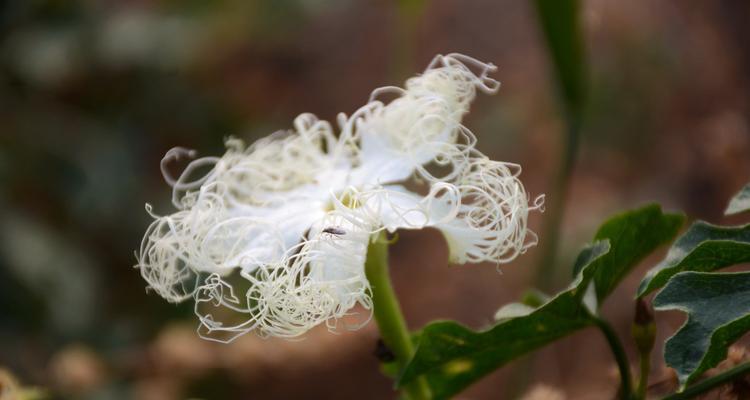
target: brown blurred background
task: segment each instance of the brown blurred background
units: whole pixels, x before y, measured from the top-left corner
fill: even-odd
[[[168,186],[160,179],[159,160],[170,147],[183,146],[216,155],[222,154],[223,138],[231,134],[251,140],[291,126],[293,116],[307,111],[329,120],[360,107],[374,87],[398,84],[424,68],[435,53],[460,52],[499,65],[500,94],[478,97],[465,123],[479,138],[479,149],[495,159],[523,164],[523,180],[533,195],[550,192],[564,130],[549,61],[533,7],[525,1],[344,1],[340,0],[194,1],[29,1],[4,1],[0,13],[0,364],[25,385],[45,387],[57,397],[90,399],[269,398],[385,399],[395,397],[372,354],[377,336],[375,326],[336,335],[318,329],[298,343],[247,337],[227,346],[198,340],[191,304],[169,305],[153,293],[146,294],[133,255],[150,220],[142,206],[149,201],[159,213],[171,212]],[[559,261],[565,267],[607,214],[654,200],[694,217],[723,223],[721,215],[728,198],[750,179],[750,3],[739,1],[584,0],[583,19],[589,65],[589,106],[568,198]],[[393,277],[411,327],[418,328],[434,318],[453,318],[478,329],[489,324],[496,308],[517,298],[531,283],[537,252],[533,249],[498,273],[493,265],[447,266],[447,249],[437,231],[405,232],[392,251]],[[501,370],[472,387],[462,399],[515,398],[528,384],[545,383],[572,399],[608,399],[615,393],[616,373],[604,340],[595,332],[582,332]],[[650,258],[609,300],[604,310],[633,354],[627,334],[632,316],[632,294],[641,274],[660,258]],[[681,317],[658,315],[661,339],[680,325]],[[571,272],[567,267],[556,273],[557,287],[563,287]],[[544,215],[534,214],[531,225],[538,228]]]

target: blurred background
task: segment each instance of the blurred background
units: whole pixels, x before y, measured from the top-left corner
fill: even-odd
[[[523,164],[523,179],[530,194],[553,193],[567,130],[550,59],[533,3],[522,1],[345,1],[341,0],[195,1],[28,1],[4,1],[0,7],[0,369],[0,387],[16,379],[23,386],[41,387],[56,398],[106,399],[265,398],[395,399],[373,353],[378,335],[374,326],[336,335],[317,329],[298,342],[263,340],[249,335],[228,346],[199,340],[191,304],[173,305],[146,291],[133,257],[150,219],[143,208],[147,201],[161,214],[171,213],[170,192],[159,171],[159,159],[174,145],[192,148],[207,156],[223,154],[223,138],[233,135],[252,140],[289,127],[295,115],[310,111],[329,121],[364,104],[372,88],[398,84],[423,69],[436,53],[460,52],[497,65],[502,88],[496,96],[479,95],[465,123],[479,137],[479,148],[491,158]],[[729,197],[750,179],[750,3],[737,1],[584,0],[580,15],[587,65],[587,103],[563,216],[561,240],[550,286],[560,289],[569,277],[572,258],[608,214],[652,201],[712,222],[725,222],[721,216]],[[454,318],[476,329],[489,325],[496,308],[515,299],[533,283],[538,247],[498,272],[494,265],[447,266],[447,246],[436,231],[404,232],[391,254],[393,280],[411,327],[417,328],[436,318]],[[462,399],[529,398],[611,399],[616,389],[617,374],[603,338],[585,330],[476,383]],[[633,317],[632,294],[641,274],[664,253],[646,261],[609,300],[603,310],[634,354],[627,332]],[[680,316],[658,319],[661,340],[680,325]],[[534,214],[530,223],[539,232],[545,215]],[[537,384],[553,387],[546,398],[527,393],[546,393]],[[656,367],[654,381],[664,372]]]

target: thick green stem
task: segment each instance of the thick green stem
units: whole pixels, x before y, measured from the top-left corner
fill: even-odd
[[[403,316],[395,293],[391,284],[388,266],[388,243],[383,232],[374,237],[369,246],[365,266],[366,276],[371,286],[373,305],[373,313],[384,343],[393,353],[399,370],[403,369],[414,354],[414,348],[411,337]],[[420,378],[405,387],[406,394],[412,400],[427,400],[432,397],[425,378]]]
[[[683,400],[690,399],[716,388],[717,387],[735,380],[744,376],[750,374],[750,361],[739,365],[689,387],[682,392],[673,394],[665,397],[661,400]]]
[[[633,400],[632,382],[629,361],[622,345],[614,330],[606,321],[596,317],[596,325],[604,335],[617,363],[621,378],[620,397],[621,400]]]

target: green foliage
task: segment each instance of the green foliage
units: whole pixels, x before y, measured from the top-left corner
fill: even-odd
[[[672,214],[662,214],[660,207],[656,205],[650,205],[634,212],[627,212],[611,218],[600,227],[595,236],[594,241],[609,239],[611,243],[620,243],[621,245],[613,247],[609,254],[596,262],[598,263],[592,268],[596,271],[594,277],[597,299],[600,302],[609,295],[630,270],[634,266],[649,254],[659,245],[667,243],[673,239],[684,222],[684,216]]]
[[[568,288],[537,308],[532,307],[533,302],[539,300],[541,296],[526,296],[530,301],[510,312],[499,312],[502,321],[487,331],[476,332],[454,322],[436,322],[425,327],[421,333],[415,356],[403,371],[398,382],[399,386],[407,384],[421,376],[426,376],[436,399],[446,398],[460,391],[477,380],[512,360],[583,328],[596,324],[595,309],[586,306],[583,301],[590,283],[594,284],[599,302],[606,297],[626,274],[644,257],[660,245],[674,238],[683,219],[681,215],[663,214],[658,206],[652,205],[613,217],[600,228],[596,235],[597,242],[587,247],[579,255],[574,268],[576,279]]]
[[[655,309],[662,310],[676,309],[688,313],[688,320],[675,335],[667,340],[664,353],[666,363],[676,370],[682,387],[701,375],[705,371],[713,367],[726,358],[728,347],[750,329],[750,272],[730,273],[683,272],[674,276],[654,300]]]
[[[725,211],[725,215],[731,215],[741,213],[750,210],[750,183],[741,189],[731,200],[726,210]]]
[[[750,261],[750,225],[735,227],[722,227],[700,221],[693,224],[675,243],[669,251],[664,261],[649,271],[640,284],[637,295],[641,297],[664,285],[671,277],[680,272],[687,271],[698,271],[707,272],[737,264]]]
[[[667,340],[664,350],[664,357],[667,364],[675,369],[682,388],[725,359],[728,346],[750,330],[750,272],[721,274],[710,272],[723,268],[750,261],[750,225],[731,227],[718,226],[700,221],[695,223],[675,242],[664,260],[646,274],[637,291],[637,296],[642,297],[664,286],[653,302],[656,310],[680,310],[688,313],[688,319],[678,332]],[[750,185],[746,185],[732,200],[725,213],[733,214],[745,211],[750,208]]]
[[[447,398],[463,389],[475,381],[510,361],[578,330],[593,324],[590,313],[583,307],[574,287],[561,293],[546,304],[524,316],[509,319],[484,332],[476,332],[454,322],[436,322],[428,325],[420,334],[420,340],[415,357],[404,371],[399,381],[399,385],[407,384],[422,375],[426,375],[435,399]],[[585,249],[582,256],[592,261],[609,251],[609,246],[605,241]],[[582,283],[584,279],[581,275],[577,282]]]

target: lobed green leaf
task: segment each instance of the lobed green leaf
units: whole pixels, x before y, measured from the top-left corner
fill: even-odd
[[[750,329],[750,272],[728,273],[682,272],[673,277],[660,293],[655,297],[653,304],[656,310],[679,310],[688,313],[688,319],[678,332],[666,341],[664,355],[667,365],[675,369],[682,388],[707,370],[715,366],[727,357],[727,348]]]
[[[735,227],[722,227],[700,221],[693,224],[673,245],[664,260],[648,272],[639,285],[637,296],[641,297],[666,284],[671,277],[680,272],[687,271],[697,271],[708,272],[741,263],[750,262],[750,225]]]

